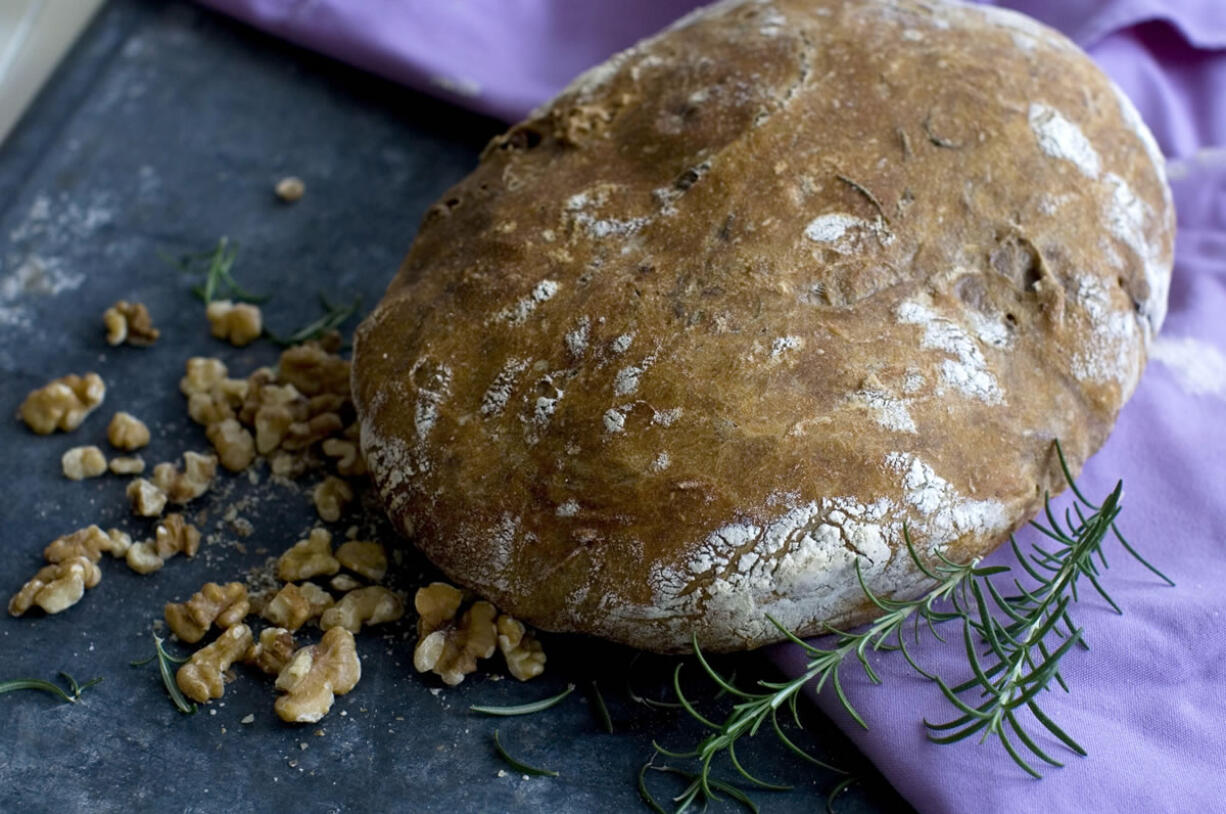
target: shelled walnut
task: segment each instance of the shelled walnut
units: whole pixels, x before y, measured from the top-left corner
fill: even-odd
[[[77,556],[43,567],[9,600],[8,611],[13,616],[21,616],[36,604],[48,614],[56,614],[76,604],[83,596],[86,589],[96,586],[101,578],[101,572],[97,565],[85,556]]]
[[[431,671],[440,676],[444,683],[454,686],[462,682],[465,676],[477,669],[477,659],[491,657],[497,646],[495,619],[498,611],[487,601],[477,601],[467,610],[457,623],[453,620],[446,621],[437,629],[423,633],[419,623],[419,640],[414,651],[414,665],[418,672]]]
[[[386,552],[380,543],[372,541],[349,540],[336,549],[335,556],[343,567],[373,582],[380,582],[386,574],[388,563]]]
[[[335,591],[345,593],[361,587],[363,584],[350,575],[342,573],[335,576],[329,581],[329,587]]]
[[[30,392],[19,408],[20,416],[33,432],[44,435],[59,430],[67,432],[76,429],[93,410],[104,402],[106,391],[106,385],[98,374],[90,372],[82,376],[71,374],[54,380],[40,388]]]
[[[357,443],[353,441],[340,438],[329,438],[323,441],[321,448],[325,456],[336,459],[336,470],[342,477],[355,477],[367,474],[367,468]]]
[[[288,426],[280,442],[282,448],[291,452],[303,450],[320,442],[342,429],[344,425],[338,414],[331,412],[325,412],[314,416],[305,421],[295,421]]]
[[[329,352],[320,341],[311,341],[288,348],[281,353],[278,366],[278,380],[292,384],[302,393],[309,397],[323,393],[334,393],[349,397],[350,362],[341,357]]]
[[[110,444],[120,450],[131,451],[144,447],[150,442],[150,431],[145,423],[129,413],[122,411],[118,411],[113,416],[107,428],[107,437]]]
[[[364,625],[369,626],[398,620],[404,616],[404,601],[402,597],[388,589],[381,586],[370,586],[351,591],[332,607],[324,611],[320,619],[320,627],[325,630],[340,626],[354,633],[359,633]]]
[[[113,458],[109,461],[109,469],[113,474],[128,475],[142,474],[145,469],[145,460],[139,456],[121,456]]]
[[[222,585],[210,582],[206,584],[185,603],[166,603],[164,610],[165,620],[173,633],[181,640],[187,643],[195,643],[201,640],[213,624],[223,629],[231,627],[245,619],[250,607],[245,586],[241,583],[233,582]]]
[[[104,312],[103,321],[107,331],[106,342],[114,347],[125,342],[135,346],[150,346],[158,339],[160,332],[153,325],[152,319],[145,305],[138,303],[131,303],[125,300],[119,300]]]
[[[334,476],[328,476],[315,487],[312,494],[314,505],[320,518],[327,522],[336,522],[353,501],[355,496],[353,489],[345,480]]]
[[[91,525],[53,540],[44,550],[44,559],[50,563],[57,563],[76,557],[85,557],[95,563],[100,560],[102,553],[108,553],[117,558],[124,556],[131,545],[131,537],[117,528],[105,533],[96,525]]]
[[[329,593],[313,583],[307,582],[300,585],[291,583],[283,587],[262,609],[261,616],[274,624],[292,631],[296,631],[310,620],[318,617],[334,605],[334,600]]]
[[[542,645],[531,632],[527,631],[523,624],[509,615],[503,614],[498,617],[496,624],[498,646],[506,661],[509,672],[519,681],[526,681],[543,673],[546,659]]]
[[[418,633],[419,639],[440,628],[454,618],[463,601],[463,592],[451,585],[441,582],[434,582],[416,592],[414,599],[415,608],[418,614]]]
[[[339,626],[326,632],[318,645],[305,647],[296,652],[277,678],[276,688],[284,693],[275,703],[276,712],[283,721],[294,723],[312,723],[318,721],[331,709],[335,695],[342,695],[352,690],[361,679],[361,663],[357,654],[353,634]]]
[[[207,427],[206,436],[214,448],[221,462],[228,470],[236,472],[244,470],[253,462],[255,455],[255,442],[250,432],[241,426],[235,418],[226,418]]]
[[[181,514],[174,513],[167,515],[155,528],[155,551],[164,561],[180,553],[190,558],[195,556],[199,549],[201,533],[195,526],[187,522]]]
[[[167,495],[163,490],[144,478],[135,478],[129,484],[126,490],[126,494],[129,499],[133,514],[144,517],[155,517],[160,515],[167,502]]]
[[[337,573],[340,569],[340,563],[332,556],[331,535],[327,530],[318,528],[312,530],[306,540],[299,541],[279,558],[277,568],[278,577],[283,581],[294,582],[322,575],[329,576]]]
[[[220,359],[209,357],[192,357],[187,360],[185,367],[185,375],[180,381],[180,389],[183,394],[189,397],[194,394],[211,394],[214,388],[227,378],[228,368]]]
[[[191,451],[183,453],[183,466],[181,470],[172,463],[160,463],[154,467],[151,479],[152,483],[163,491],[171,503],[184,504],[204,494],[209,488],[216,474],[218,459],[213,455],[204,455]]]
[[[104,454],[97,446],[90,445],[75,447],[68,450],[61,456],[61,464],[63,475],[70,480],[80,480],[88,478],[98,477],[107,471],[107,461]]]
[[[295,648],[295,641],[291,632],[285,628],[273,627],[262,630],[258,638],[243,658],[246,663],[251,664],[267,674],[276,676],[283,670],[293,655]]]
[[[223,339],[237,347],[247,346],[263,333],[262,314],[258,306],[241,302],[237,303],[227,300],[216,300],[206,305],[206,317],[209,321],[212,335],[217,338]]]
[[[192,654],[190,660],[177,670],[176,682],[183,695],[202,703],[214,698],[220,698],[224,694],[225,674],[235,662],[243,658],[250,648],[253,640],[252,633],[248,626],[240,623],[229,628],[215,641]]]

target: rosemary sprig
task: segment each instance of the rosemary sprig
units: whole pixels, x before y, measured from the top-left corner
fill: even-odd
[[[559,776],[559,772],[553,770],[538,768],[522,762],[511,756],[506,750],[501,743],[499,734],[499,730],[495,729],[493,735],[493,741],[495,749],[499,756],[514,769],[521,774],[540,776],[556,777]]]
[[[612,734],[614,730],[612,720],[604,698],[597,681],[590,681],[592,709],[595,716],[602,729],[608,734]]]
[[[317,339],[334,330],[338,329],[357,312],[361,305],[361,296],[356,297],[350,304],[337,304],[332,302],[324,295],[320,293],[320,302],[325,314],[286,336],[281,336],[267,331],[268,338],[276,344],[283,346],[290,346]]]
[[[146,659],[130,662],[131,666],[136,667],[144,666],[156,660],[158,664],[159,672],[168,695],[176,708],[181,714],[190,715],[197,713],[197,705],[187,700],[179,688],[173,674],[172,664],[181,664],[186,662],[190,659],[186,657],[177,657],[166,651],[163,645],[163,639],[155,633],[151,635],[155,645],[155,651],[154,655]]]
[[[565,690],[554,696],[534,702],[519,705],[507,706],[482,706],[474,705],[469,707],[470,711],[493,716],[501,716],[505,717],[532,714],[546,710],[558,704],[571,694],[575,688],[575,684],[569,684]]]
[[[56,683],[40,679],[13,679],[0,682],[0,694],[23,690],[35,690],[45,692],[55,696],[68,703],[76,703],[84,690],[101,682],[103,677],[96,677],[84,683],[78,683],[73,676],[61,670],[59,674],[68,684],[70,690],[66,691]]]
[[[797,700],[803,688],[812,683],[818,692],[829,684],[847,713],[863,727],[868,726],[843,689],[839,669],[853,655],[871,683],[882,683],[869,658],[870,651],[898,651],[915,672],[935,682],[957,713],[949,722],[924,722],[934,743],[954,743],[979,733],[981,743],[994,736],[1017,765],[1034,777],[1041,776],[1031,764],[1035,758],[1052,766],[1062,765],[1041,748],[1018,714],[1025,709],[1039,726],[1079,756],[1087,752],[1046,714],[1036,698],[1053,684],[1069,689],[1059,670],[1061,660],[1074,646],[1083,645],[1083,632],[1071,618],[1070,607],[1079,600],[1078,584],[1083,580],[1118,613],[1121,609],[1102,586],[1101,576],[1108,563],[1102,545],[1110,532],[1130,555],[1170,585],[1171,580],[1143,559],[1118,531],[1122,481],[1099,506],[1088,501],[1075,484],[1058,441],[1055,450],[1075,501],[1060,521],[1045,495],[1045,521],[1030,524],[1056,545],[1035,545],[1025,555],[1012,536],[1009,542],[1026,577],[1009,576],[1010,587],[1002,594],[995,581],[1012,570],[1006,566],[981,566],[978,558],[961,565],[936,551],[932,563],[921,559],[904,527],[904,541],[913,563],[936,585],[923,597],[901,601],[873,594],[857,564],[856,573],[863,593],[883,614],[860,632],[833,630],[834,643],[824,648],[804,641],[771,619],[784,635],[810,657],[803,674],[785,682],[759,681],[757,690],[742,689],[713,669],[694,639],[693,651],[703,671],[720,689],[738,699],[722,723],[706,718],[682,692],[679,665],[674,676],[674,692],[685,711],[710,731],[691,752],[660,751],[672,757],[697,759],[700,769],[695,777],[705,797],[713,797],[710,776],[713,759],[726,753],[737,773],[758,787],[777,788],[750,775],[736,758],[736,743],[743,735],[754,736],[767,720],[788,750],[818,765],[833,769],[797,747],[784,733],[778,722],[779,709],[788,706],[798,726]],[[955,685],[919,666],[908,649],[906,633],[909,622],[918,641],[921,622],[943,643],[937,624],[957,620],[962,622],[962,641],[971,678]]]
[[[708,801],[721,799],[713,794],[713,790],[718,790],[742,805],[754,814],[759,814],[759,807],[744,791],[726,782],[711,778],[702,779],[698,774],[667,765],[655,765],[654,760],[661,752],[657,749],[650,760],[640,768],[638,779],[638,790],[641,798],[650,809],[658,814],[670,814],[650,791],[647,782],[648,771],[653,771],[677,775],[690,782],[682,792],[671,799],[677,805],[672,814],[681,814],[686,811],[700,799],[704,804],[704,810]]]
[[[232,270],[237,257],[238,246],[223,235],[213,251],[191,254],[185,254],[176,258],[163,253],[162,258],[184,273],[196,275],[204,274],[204,282],[192,288],[192,292],[206,304],[218,299],[227,299],[259,304],[268,300],[268,296],[255,294],[244,289],[235,279]]]

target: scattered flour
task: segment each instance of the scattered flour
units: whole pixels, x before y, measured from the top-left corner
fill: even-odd
[[[582,316],[579,320],[576,328],[565,335],[565,343],[570,355],[576,359],[581,358],[586,351],[588,345],[590,333],[590,319],[586,316]]]
[[[907,301],[898,306],[897,317],[901,323],[922,325],[924,329],[921,347],[932,350],[938,350],[952,356],[941,364],[941,375],[943,383],[970,397],[992,404],[1003,402],[1003,394],[994,376],[988,369],[987,361],[975,340],[962,328],[947,318],[940,316],[930,308],[914,301]]]
[[[537,307],[550,299],[556,294],[560,287],[556,281],[546,279],[537,284],[529,295],[520,299],[513,305],[498,313],[498,318],[515,325],[524,323]]]
[[[528,366],[531,361],[511,357],[504,365],[483,396],[480,412],[485,417],[490,417],[498,415],[503,411],[514,389],[518,377]]]
[[[876,390],[863,390],[848,397],[848,401],[856,405],[869,409],[877,423],[889,430],[897,432],[917,433],[917,429],[909,412],[906,401],[894,398],[884,391]]]
[[[1085,176],[1094,179],[1098,178],[1101,168],[1100,157],[1078,126],[1049,106],[1037,102],[1030,105],[1028,117],[1030,126],[1036,137],[1040,148],[1050,156],[1071,162]]]
[[[573,499],[568,499],[557,506],[555,514],[559,517],[573,517],[578,514],[580,507],[577,501]]]
[[[1150,357],[1161,363],[1171,370],[1182,389],[1190,395],[1213,395],[1226,398],[1226,354],[1211,343],[1191,337],[1158,336],[1150,348]]]

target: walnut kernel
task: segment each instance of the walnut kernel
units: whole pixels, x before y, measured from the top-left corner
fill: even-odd
[[[147,346],[153,344],[161,334],[154,326],[146,306],[140,303],[130,303],[124,300],[119,300],[104,312],[103,321],[107,331],[107,342],[114,347],[125,342],[137,346]]]
[[[317,722],[331,709],[335,695],[344,695],[356,686],[361,676],[360,660],[357,654],[353,634],[344,628],[337,627],[326,632],[318,645],[305,647],[298,651],[278,676],[275,687],[286,694],[277,699],[274,709],[282,720],[294,723]]]
[[[49,544],[44,551],[44,559],[50,563],[58,563],[76,557],[85,557],[95,563],[99,561],[103,552],[109,553],[116,558],[124,556],[131,544],[131,537],[117,528],[105,533],[95,524],[60,537]]]
[[[327,522],[334,522],[338,520],[354,499],[354,492],[351,486],[343,479],[333,476],[328,476],[316,486],[313,492],[313,501],[319,517]]]
[[[223,339],[238,347],[246,346],[259,337],[263,332],[261,311],[258,306],[247,303],[235,303],[228,300],[216,300],[206,305],[206,316],[210,324],[212,336]]]
[[[329,438],[324,440],[321,448],[325,456],[336,459],[336,467],[339,474],[346,477],[354,477],[367,474],[367,466],[358,446],[354,441],[337,438]]]
[[[127,487],[126,494],[130,501],[133,513],[145,517],[155,517],[160,515],[167,502],[167,495],[163,490],[144,478],[135,478]]]
[[[440,676],[445,683],[453,686],[461,683],[466,675],[475,671],[477,667],[477,659],[491,657],[497,646],[495,619],[498,610],[487,601],[477,601],[465,612],[458,624],[447,625],[430,633],[419,640],[414,652],[414,665],[418,672],[431,671]]]
[[[206,436],[215,449],[222,465],[231,471],[237,472],[246,469],[255,458],[255,443],[252,435],[232,417],[207,426]]]
[[[292,633],[284,628],[274,627],[262,629],[258,639],[247,652],[243,660],[270,675],[278,675],[290,661],[295,649],[295,642]]]
[[[325,630],[340,626],[354,633],[360,632],[364,625],[373,625],[399,620],[404,614],[404,600],[397,594],[381,586],[371,586],[352,591],[343,596],[340,601],[323,613],[320,619],[320,627]]]
[[[278,181],[275,186],[274,191],[277,197],[284,202],[289,203],[294,203],[301,199],[305,193],[305,184],[300,178],[293,176],[288,176]]]
[[[20,408],[20,416],[34,433],[46,435],[58,429],[65,432],[74,430],[82,423],[86,416],[105,400],[106,385],[98,374],[90,372],[82,376],[71,374],[52,381],[44,386],[29,393]]]
[[[315,576],[336,574],[340,569],[340,563],[332,556],[331,535],[327,530],[317,528],[310,532],[308,539],[298,542],[278,558],[277,575],[282,581],[293,582],[308,579]]]
[[[446,624],[454,618],[463,600],[463,592],[451,585],[441,582],[434,582],[428,586],[420,589],[415,594],[414,603],[418,616],[418,637],[422,638]]]
[[[184,465],[181,471],[173,463],[161,463],[155,466],[151,477],[152,483],[166,493],[168,501],[179,504],[185,504],[205,493],[209,488],[216,473],[218,458],[213,455],[202,455],[192,451],[188,451],[183,454]]]
[[[46,566],[38,571],[9,602],[8,611],[13,616],[20,616],[36,604],[48,614],[56,614],[76,604],[82,597],[86,589],[94,587],[101,580],[101,572],[97,565],[86,556],[77,556]]]
[[[145,469],[145,461],[139,456],[121,456],[110,459],[109,468],[113,474],[128,475],[141,474]]]
[[[241,583],[233,582],[222,585],[210,582],[206,584],[185,603],[167,603],[164,610],[165,619],[172,632],[181,640],[187,643],[195,643],[201,640],[213,624],[224,629],[243,621],[247,615],[250,607],[245,586]]]
[[[527,631],[523,624],[509,615],[504,614],[499,616],[496,622],[498,646],[506,661],[509,672],[519,681],[526,681],[543,673],[546,657],[541,644],[532,633]]]
[[[107,437],[110,444],[116,448],[126,451],[136,450],[147,445],[150,441],[150,431],[145,423],[127,412],[119,411],[114,414],[107,428]]]
[[[322,393],[334,393],[349,397],[350,362],[329,352],[319,342],[311,341],[287,349],[281,354],[278,365],[278,380],[292,384],[305,395],[312,396]]]
[[[157,553],[155,544],[152,540],[131,544],[126,553],[125,558],[126,563],[130,569],[142,575],[152,573],[162,568],[165,562]]]
[[[299,585],[291,583],[283,587],[262,609],[261,616],[274,624],[292,631],[296,631],[307,622],[319,616],[334,605],[334,600],[330,594],[315,584],[308,582]]]
[[[329,581],[329,585],[332,590],[340,592],[347,592],[362,587],[362,583],[357,580],[351,575],[342,573],[334,577]]]
[[[383,546],[379,542],[350,540],[340,546],[335,553],[335,557],[343,567],[373,582],[380,582],[386,574],[388,564],[387,556]]]
[[[71,448],[62,455],[61,462],[62,471],[65,477],[71,480],[80,480],[99,476],[107,472],[107,461],[101,450],[96,446],[91,445]]]
[[[196,556],[202,535],[197,528],[185,520],[181,514],[173,513],[164,518],[155,528],[155,550],[158,556],[165,560],[183,552],[188,558]]]
[[[180,391],[187,396],[197,393],[208,395],[227,377],[228,370],[225,364],[220,359],[208,357],[191,357],[186,363],[185,375],[180,381]]]
[[[234,663],[242,658],[250,649],[253,639],[251,629],[246,625],[240,623],[227,629],[217,640],[192,654],[190,660],[177,670],[176,682],[183,693],[191,699],[202,703],[214,698],[220,698],[224,693],[225,674]]]

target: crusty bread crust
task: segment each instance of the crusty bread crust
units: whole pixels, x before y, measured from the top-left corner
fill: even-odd
[[[687,649],[691,633],[712,650],[748,649],[781,638],[766,616],[803,635],[872,617],[855,576],[855,562],[880,595],[910,595],[925,587],[903,544],[904,523],[921,555],[964,559],[987,554],[1039,508],[1044,491],[1062,488],[1051,441],[1059,438],[1076,469],[1103,442],[1144,367],[1147,342],[1163,318],[1172,253],[1173,213],[1158,151],[1130,104],[1084,54],[1059,34],[1014,13],[935,0],[779,0],[717,3],[581,76],[555,100],[490,144],[476,169],[432,209],[387,296],[357,333],[353,379],[364,453],[391,516],[447,575],[539,628],[588,632],[658,652]]]

